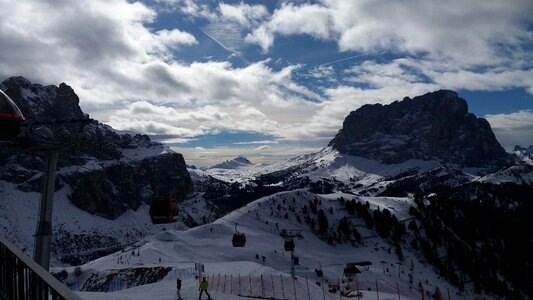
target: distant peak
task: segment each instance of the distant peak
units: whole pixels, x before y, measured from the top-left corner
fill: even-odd
[[[241,167],[252,165],[254,164],[245,157],[243,156],[237,156],[237,157],[212,166],[211,168],[228,169],[235,169]]]

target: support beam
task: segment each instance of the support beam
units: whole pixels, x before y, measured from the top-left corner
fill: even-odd
[[[51,150],[48,154],[45,171],[42,180],[41,202],[40,203],[39,217],[34,240],[34,260],[47,271],[49,270],[52,238],[52,214],[55,185],[56,170],[58,157],[58,152]]]

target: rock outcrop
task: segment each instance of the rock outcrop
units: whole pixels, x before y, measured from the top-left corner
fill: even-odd
[[[454,92],[445,89],[412,98],[405,97],[402,101],[397,101],[387,105],[376,104],[372,105],[365,105],[349,114],[346,118],[341,129],[328,145],[342,153],[368,158],[389,164],[405,162],[410,159],[433,160],[438,160],[463,167],[481,167],[505,159],[509,156],[497,140],[489,124],[485,119],[477,117],[468,111],[467,103]]]
[[[168,149],[158,143],[152,142],[148,136],[139,134],[119,133],[108,126],[91,119],[83,113],[79,105],[79,99],[72,88],[63,82],[60,86],[34,84],[22,77],[11,77],[0,84],[1,88],[13,99],[26,117],[27,121],[50,122],[76,121],[60,127],[62,136],[82,137],[93,144],[101,146],[124,157],[119,160],[107,160],[103,164],[103,157],[85,150],[73,149],[61,152],[56,186],[57,190],[68,184],[71,190],[69,197],[73,204],[90,213],[112,219],[116,218],[129,209],[136,210],[143,202],[148,203],[152,197],[166,195],[171,192],[176,194],[178,202],[193,192],[193,186],[183,156]],[[0,179],[15,183],[21,191],[39,191],[42,172],[45,164],[43,158],[36,152],[28,153],[2,146],[0,150]],[[139,154],[140,158],[126,158],[123,154],[126,150]]]

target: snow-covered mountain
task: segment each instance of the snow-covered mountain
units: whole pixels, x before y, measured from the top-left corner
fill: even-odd
[[[196,195],[182,155],[174,152],[160,143],[153,142],[145,135],[117,132],[110,127],[91,119],[80,110],[78,97],[70,87],[64,83],[59,86],[34,84],[22,77],[13,77],[2,82],[0,86],[15,102],[21,109],[29,124],[33,124],[46,123],[54,131],[56,140],[75,145],[74,150],[61,151],[57,171],[54,212],[54,263],[79,263],[114,251],[145,236],[159,231],[163,228],[183,229],[212,221],[219,212],[218,208]],[[33,251],[32,237],[36,223],[41,179],[45,164],[45,153],[37,151],[27,151],[4,144],[0,145],[0,226],[2,234],[28,253]],[[150,199],[155,196],[164,196],[174,192],[177,200],[181,203],[182,208],[177,224],[152,227],[147,212]],[[19,138],[20,144],[25,145],[33,143],[24,133]],[[113,159],[101,153],[115,153],[119,158]]]
[[[517,157],[525,162],[530,165],[533,165],[533,145],[531,145],[527,148],[522,147],[517,145],[514,149],[513,152]]]
[[[76,290],[85,291],[78,294],[87,299],[102,297],[109,299],[142,299],[148,297],[155,299],[169,299],[175,294],[174,283],[175,277],[181,277],[185,282],[182,293],[189,297],[196,297],[197,287],[193,277],[197,272],[182,274],[188,261],[202,263],[205,267],[204,275],[210,280],[211,292],[215,299],[237,299],[237,294],[257,296],[278,294],[281,299],[281,280],[285,282],[284,292],[287,299],[301,298],[308,299],[334,299],[339,298],[337,285],[341,285],[344,296],[359,290],[366,299],[376,299],[376,283],[380,299],[394,299],[400,294],[402,299],[416,299],[420,297],[419,286],[432,295],[438,290],[442,293],[450,293],[454,299],[470,299],[474,296],[472,284],[466,283],[464,287],[453,286],[435,272],[433,268],[426,260],[421,250],[412,250],[405,244],[420,233],[412,229],[401,234],[402,241],[395,245],[393,238],[384,238],[365,224],[354,210],[346,209],[354,203],[362,204],[361,210],[374,215],[387,211],[397,220],[405,221],[405,225],[391,225],[391,235],[396,231],[392,227],[403,228],[412,217],[409,213],[410,207],[416,205],[411,198],[361,197],[340,193],[317,195],[302,190],[285,192],[262,198],[239,209],[210,224],[184,231],[169,231],[146,238],[126,249],[81,266],[82,275],[76,276],[73,268],[67,268],[69,275],[64,281]],[[153,283],[144,285],[137,280],[122,280],[118,285],[104,278],[112,278],[127,269],[132,274],[136,268],[163,268],[170,268],[169,272]],[[299,257],[295,272],[299,279],[294,282],[289,278],[290,253],[284,250],[284,240],[280,235],[283,229],[300,229],[303,239],[295,239],[295,256]],[[359,267],[362,273],[357,275],[357,284],[342,274],[347,263],[370,261],[370,267]],[[230,245],[236,223],[239,231],[246,234],[247,242],[245,248],[235,248]],[[316,278],[315,269],[321,269],[324,274],[324,279]],[[327,225],[322,225],[319,220],[321,215],[327,219]],[[349,233],[342,224],[354,225]],[[268,281],[268,288],[261,288]],[[320,284],[326,285],[324,291]]]
[[[207,169],[235,169],[244,167],[252,165],[252,161],[251,163],[246,157],[242,156],[237,157],[212,166]]]
[[[533,297],[531,268],[533,264],[532,203],[529,198],[533,191],[532,171],[527,149],[516,149],[515,156],[505,153],[495,138],[487,122],[468,113],[466,103],[453,92],[439,91],[384,106],[365,106],[349,114],[341,130],[328,146],[320,151],[269,165],[255,165],[241,157],[204,170],[189,167],[187,172],[196,192],[194,197],[184,197],[178,225],[154,227],[147,222],[146,205],[143,201],[134,209],[135,204],[125,202],[124,212],[113,220],[85,212],[73,205],[72,196],[77,182],[82,187],[91,186],[92,181],[69,181],[71,174],[103,169],[102,178],[111,182],[113,187],[139,197],[168,186],[161,181],[145,184],[145,189],[112,180],[121,174],[135,174],[135,182],[141,182],[145,176],[161,172],[166,161],[156,162],[169,150],[140,137],[128,137],[138,145],[130,148],[112,144],[131,159],[123,162],[128,168],[114,166],[112,162],[100,162],[94,158],[81,158],[82,164],[63,165],[60,171],[59,202],[54,213],[63,245],[79,240],[78,257],[91,242],[90,254],[102,249],[109,254],[109,244],[121,250],[77,267],[55,268],[56,272],[68,275],[64,281],[86,299],[169,299],[173,297],[176,276],[184,279],[183,295],[196,297],[194,262],[204,263],[215,299],[237,299],[236,295],[282,299],[336,299],[341,288],[345,297],[362,291],[364,299],[370,299],[385,298],[419,299],[422,293],[428,298],[473,299],[477,297],[529,299]],[[27,212],[36,210],[37,196],[26,176],[36,179],[30,168],[13,164],[2,171],[2,199],[28,199],[24,201],[4,201],[0,225],[20,239],[15,242],[30,251],[31,228],[21,228],[11,222],[35,221]],[[303,240],[296,240],[297,273],[299,280],[288,280],[290,256],[283,248],[282,229],[301,231]],[[343,278],[343,268],[350,262],[371,262],[352,282]],[[245,248],[232,248],[231,237],[236,229],[246,234],[247,243]],[[219,211],[218,206],[230,213],[208,224]],[[326,282],[316,278],[314,269],[323,269]],[[276,295],[280,286],[291,294]],[[114,240],[107,237],[122,235]]]

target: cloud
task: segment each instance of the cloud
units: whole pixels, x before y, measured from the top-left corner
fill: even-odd
[[[22,75],[37,83],[52,84],[68,82],[80,97],[80,106],[93,117],[120,129],[148,133],[174,143],[186,142],[198,136],[223,132],[252,132],[271,136],[274,142],[252,141],[248,145],[271,146],[260,150],[271,155],[277,150],[295,154],[280,146],[281,142],[310,140],[325,145],[333,137],[350,111],[369,103],[387,103],[405,96],[414,96],[441,88],[480,90],[501,90],[513,87],[533,90],[531,64],[533,53],[524,48],[524,43],[533,39],[533,35],[522,26],[531,21],[529,1],[514,0],[506,5],[494,2],[431,2],[434,8],[425,2],[412,0],[401,1],[406,7],[399,7],[396,1],[318,1],[314,3],[284,3],[270,15],[264,6],[239,3],[233,5],[222,3],[210,8],[201,2],[189,0],[158,0],[159,8],[125,0],[63,1],[26,0],[13,5],[0,0],[0,46],[0,77]],[[180,54],[198,44],[198,40],[182,28],[152,29],[162,8],[209,22],[205,30],[230,51],[238,53],[243,46],[243,36],[250,43],[256,43],[266,50],[271,48],[278,35],[308,34],[318,40],[336,41],[341,51],[380,51],[384,49],[398,59],[366,60],[344,71],[334,64],[344,59],[306,68],[296,65],[273,69],[269,58],[239,67],[223,61],[182,62]],[[307,79],[330,79],[328,87],[321,87],[318,94],[295,79],[295,73]],[[359,57],[366,54],[354,53],[345,59]],[[496,126],[495,131],[505,132],[507,127]],[[525,130],[519,129],[523,136],[529,136]],[[334,78],[337,71],[343,75]],[[253,152],[256,146],[246,148]]]
[[[249,28],[253,26],[257,26],[260,22],[266,19],[269,15],[267,8],[263,5],[252,5],[246,4],[242,2],[236,5],[231,5],[223,2],[219,4],[218,8],[220,15],[221,21],[226,22],[236,22],[241,26],[245,28]]]
[[[502,114],[488,115],[484,116],[489,122],[498,140],[506,150],[511,151],[514,147],[516,145],[524,146],[533,145],[533,111],[524,110],[509,114]]]
[[[269,149],[273,147],[267,145],[263,145],[258,147],[257,147],[253,150],[258,151]]]
[[[264,144],[277,144],[280,142],[277,140],[263,140],[261,141],[256,141],[242,142],[238,142],[232,143],[235,145],[247,145]]]
[[[266,52],[271,48],[277,35],[307,34],[317,39],[336,41],[340,50],[362,52],[386,50],[393,52],[424,56],[435,59],[466,65],[494,65],[514,60],[516,56],[525,55],[531,59],[527,46],[532,37],[527,27],[533,20],[533,2],[526,0],[514,0],[506,2],[475,0],[466,2],[457,0],[435,2],[415,0],[399,1],[386,0],[374,1],[322,0],[317,3],[285,4],[275,10],[270,19],[259,26],[246,37],[246,42],[258,44]]]

